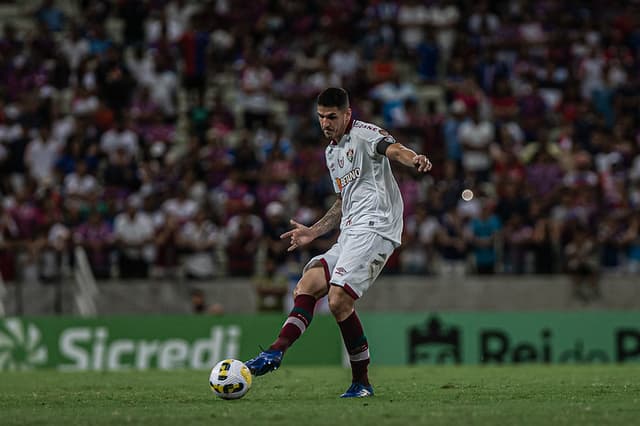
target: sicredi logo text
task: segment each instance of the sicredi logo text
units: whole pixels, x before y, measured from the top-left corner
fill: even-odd
[[[60,353],[64,361],[57,367],[64,371],[87,370],[101,370],[146,369],[150,368],[169,369],[186,368],[203,369],[209,367],[220,359],[237,357],[241,332],[239,326],[215,326],[210,329],[209,337],[197,339],[192,342],[178,338],[170,338],[165,340],[155,339],[151,340],[127,338],[111,339],[107,327],[73,327],[65,330],[60,334],[59,345]]]

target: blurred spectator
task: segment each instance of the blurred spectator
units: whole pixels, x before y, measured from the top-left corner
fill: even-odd
[[[162,205],[163,212],[169,217],[175,218],[178,222],[181,225],[194,218],[198,210],[198,206],[196,202],[188,197],[186,185],[182,184],[173,190],[173,196],[165,201]]]
[[[272,113],[271,108],[271,88],[273,80],[273,75],[269,68],[265,66],[264,61],[253,52],[248,52],[245,65],[241,71],[240,78],[242,94],[242,103],[244,123],[245,128],[254,130],[260,127],[267,127],[269,121]]]
[[[124,146],[118,146],[110,156],[103,173],[103,177],[105,188],[110,196],[121,198],[138,189],[140,182],[137,165],[135,161],[126,150]]]
[[[460,127],[465,118],[466,110],[466,104],[461,100],[455,100],[450,107],[450,113],[445,120],[443,127],[443,133],[446,150],[446,159],[452,161],[456,164],[462,165],[462,158],[463,154],[462,143],[459,136]]]
[[[246,208],[230,218],[226,226],[228,232],[227,249],[228,266],[229,274],[233,276],[252,276],[255,271],[256,254],[259,243],[263,235],[263,223],[259,216],[252,213]]]
[[[114,242],[117,249],[119,277],[124,279],[135,278],[149,278],[149,268],[155,257],[155,248],[152,244],[155,232],[152,220],[142,209],[142,201],[139,195],[135,194],[127,198],[125,211],[116,216],[114,222]]]
[[[435,39],[434,33],[431,31],[427,31],[424,39],[418,45],[415,52],[416,56],[417,74],[423,82],[430,83],[436,82],[441,73],[442,66],[445,62],[442,57],[442,53]]]
[[[66,197],[67,205],[75,204],[78,208],[86,206],[89,200],[89,195],[99,190],[99,183],[95,176],[89,174],[88,160],[81,159],[75,163],[75,170],[64,177],[63,186],[63,191]]]
[[[506,124],[516,118],[518,111],[518,107],[516,98],[513,94],[508,79],[503,77],[496,80],[493,89],[490,93],[490,99],[493,116],[498,122]],[[490,74],[494,74],[493,69]]]
[[[154,72],[155,63],[154,52],[149,49],[145,49],[143,45],[138,44],[126,50],[124,56],[125,64],[131,73],[137,84],[142,86],[148,90],[150,90],[148,77]]]
[[[30,176],[37,180],[41,184],[51,184],[54,180],[55,163],[63,148],[63,142],[58,140],[53,139],[49,125],[42,125],[39,129],[37,136],[28,143],[24,155],[24,163],[29,172]]]
[[[398,118],[406,114],[405,107],[405,101],[416,96],[416,89],[410,82],[402,81],[397,72],[391,74],[389,79],[373,87],[370,96],[377,102],[382,114],[386,128],[393,129],[397,127],[403,120]]]
[[[526,181],[534,196],[548,200],[555,195],[562,186],[564,176],[564,172],[561,166],[553,156],[556,151],[548,145],[543,144],[536,151],[525,167],[526,171]]]
[[[391,54],[391,50],[389,46],[384,45],[375,50],[373,61],[372,59],[368,71],[368,78],[371,84],[378,84],[392,79],[394,74],[398,72],[397,68],[397,64]]]
[[[170,38],[173,42],[179,40],[180,36],[187,30],[193,16],[200,12],[201,6],[200,4],[183,0],[170,0],[164,3],[164,13],[167,20],[166,25],[169,29]]]
[[[502,223],[506,223],[510,221],[511,217],[518,215],[522,221],[528,218],[530,200],[528,198],[522,187],[515,180],[506,179],[498,188],[500,195],[499,200],[495,208],[495,212]]]
[[[319,93],[323,88],[330,87],[341,87],[343,83],[343,79],[338,72],[329,66],[327,54],[319,59],[319,65],[311,70],[310,71],[305,82],[307,84],[313,89],[315,93]]]
[[[640,214],[637,210],[632,213],[627,229],[622,237],[621,242],[626,245],[627,249],[626,253],[628,261],[627,268],[627,273],[636,274],[640,272]]]
[[[178,80],[176,74],[171,68],[170,64],[165,62],[165,59],[161,57],[156,57],[153,69],[147,76],[145,82],[150,91],[150,100],[158,106],[162,116],[166,119],[174,119],[177,112],[177,96]]]
[[[533,231],[531,237],[531,243],[533,255],[533,272],[537,274],[549,274],[558,272],[559,268],[557,259],[562,256],[559,252],[560,237],[558,230],[549,214],[548,209],[539,199],[533,199],[529,205],[529,217],[533,227]]]
[[[543,126],[545,115],[547,111],[547,107],[538,89],[538,84],[537,80],[533,78],[528,78],[523,84],[516,95],[519,109],[520,125],[524,133],[526,140],[533,141],[538,135],[540,130]]]
[[[416,0],[408,0],[400,4],[397,16],[397,23],[400,33],[400,39],[405,49],[404,53],[415,50],[417,46],[421,43],[424,37],[425,29],[430,22],[429,10],[423,3]]]
[[[207,82],[207,63],[206,54],[210,39],[210,34],[203,29],[200,15],[191,16],[190,25],[185,30],[178,41],[179,50],[184,64],[182,72],[182,78],[183,84],[187,92],[191,99],[191,103],[196,99],[204,97],[204,93]]]
[[[58,282],[63,276],[64,268],[69,266],[70,262],[71,232],[69,228],[54,217],[50,217],[44,229],[46,233],[42,241],[39,256],[40,260],[39,271],[39,278],[46,283]]]
[[[3,202],[0,205],[0,273],[4,280],[10,281],[14,280],[16,276],[15,263],[15,247],[19,234],[19,230],[17,224],[5,206],[7,200],[3,198]]]
[[[286,232],[290,229],[289,221],[285,213],[285,208],[283,204],[277,201],[272,201],[265,207],[264,238],[266,246],[266,256],[265,269],[267,277],[272,278],[277,274],[286,275],[286,266],[288,254],[287,251],[288,241],[280,239],[280,235]]]
[[[149,12],[146,2],[142,0],[124,0],[117,4],[119,16],[123,19],[122,34],[122,38],[126,45],[131,45],[135,46],[140,45],[144,42],[145,35],[144,30],[144,24]]]
[[[177,269],[179,265],[179,258],[178,235],[180,228],[180,222],[177,216],[168,215],[158,212],[154,219],[154,238],[153,242],[156,249],[156,256],[154,264],[154,274],[166,277],[173,277],[178,273]]]
[[[117,121],[112,128],[103,133],[100,139],[100,150],[109,157],[109,162],[114,162],[124,153],[124,160],[133,160],[138,158],[139,152],[139,138],[132,126],[131,118],[121,117]]]
[[[622,272],[624,235],[627,227],[626,224],[627,216],[620,213],[613,213],[599,220],[598,230],[594,241],[599,247],[599,257],[598,262],[603,272],[614,274]]]
[[[195,216],[184,224],[180,230],[177,237],[177,243],[181,253],[184,272],[187,278],[199,280],[213,278],[219,271],[219,266],[216,261],[216,252],[218,248],[223,246],[222,237],[216,226],[207,216],[207,211],[201,208],[196,212]]]
[[[206,312],[206,306],[204,292],[199,289],[195,289],[191,291],[191,304],[193,313],[200,314]]]
[[[89,54],[89,44],[86,38],[82,36],[79,24],[71,21],[69,29],[68,37],[63,38],[61,41],[60,49],[66,58],[69,65],[72,71],[75,72],[78,68],[80,64]]]
[[[437,235],[437,245],[440,256],[440,273],[444,276],[464,276],[467,272],[467,257],[469,252],[468,237],[466,230],[465,220],[454,205],[444,213],[442,220],[442,226]]]
[[[459,9],[455,2],[448,0],[435,0],[429,9],[430,23],[435,29],[437,42],[441,53],[445,61],[449,59],[455,43],[457,33],[456,31],[458,23],[460,19],[460,14]]]
[[[206,299],[204,292],[200,289],[193,289],[190,294],[191,300],[192,312],[195,314],[200,314],[223,315],[224,313],[224,308],[222,304],[218,303],[207,304]]]
[[[217,136],[225,137],[233,130],[236,128],[235,118],[231,108],[223,102],[221,96],[214,96],[210,113],[211,120],[210,121],[210,130]]]
[[[434,274],[434,258],[436,254],[436,243],[438,234],[441,233],[441,225],[435,216],[429,214],[426,208],[421,205],[416,211],[414,215],[407,217],[405,224],[405,235],[407,239],[402,248],[400,256],[401,262],[401,269],[403,273],[424,274]]]
[[[328,63],[330,67],[340,78],[347,87],[358,87],[354,80],[357,78],[357,74],[361,72],[363,68],[359,52],[355,47],[350,44],[344,39],[338,39],[333,49],[329,49],[331,52],[328,58]]]
[[[489,9],[489,5],[487,1],[480,1],[475,4],[473,13],[470,14],[467,21],[467,27],[471,35],[486,38],[487,42],[491,40],[492,36],[497,32],[500,26],[500,21],[497,15]]]
[[[288,186],[293,178],[293,165],[291,161],[285,157],[283,151],[276,149],[270,151],[263,168],[265,174],[261,176],[256,189],[257,200],[259,205],[264,206],[273,201],[287,198],[287,194]]]
[[[505,223],[503,230],[504,240],[503,248],[504,254],[504,272],[518,274],[529,273],[533,272],[530,263],[530,251],[532,240],[533,228],[527,219],[518,214],[512,214]]]
[[[107,279],[111,277],[112,260],[111,255],[111,251],[114,241],[114,235],[111,227],[98,210],[92,209],[89,214],[87,222],[79,224],[73,232],[73,240],[75,244],[83,248],[86,252],[91,269],[96,279]]]
[[[235,147],[230,150],[230,154],[232,159],[232,167],[233,171],[232,175],[236,175],[239,181],[247,184],[254,189],[260,171],[261,165],[258,155],[257,149],[252,140],[250,131],[243,131],[240,135]]]
[[[120,111],[130,106],[132,95],[132,90],[135,85],[135,81],[126,65],[120,48],[110,44],[105,50],[104,55],[102,55],[95,71],[95,75],[100,95],[107,107],[115,111]]]
[[[49,30],[56,32],[58,32],[62,30],[65,23],[65,16],[61,9],[56,6],[54,0],[43,0],[41,4],[35,12],[35,15],[38,21],[46,25]]]
[[[496,266],[498,261],[496,247],[499,243],[501,236],[502,225],[498,217],[494,214],[492,202],[488,200],[484,200],[480,217],[472,218],[470,223],[471,241],[474,256],[476,272],[480,274],[492,274],[496,273]]]
[[[586,227],[582,223],[575,226],[568,242],[564,247],[564,251],[566,258],[566,269],[569,274],[573,288],[573,296],[578,299],[584,301],[589,301],[600,298],[599,281],[599,270],[597,256],[597,245],[595,240],[590,236]]]
[[[473,109],[470,114],[471,120],[463,122],[460,126],[458,132],[458,137],[462,145],[462,164],[465,172],[473,176],[476,181],[485,182],[489,180],[489,174],[492,163],[490,152],[490,147],[495,141],[494,127],[491,122],[481,119],[477,109]]]

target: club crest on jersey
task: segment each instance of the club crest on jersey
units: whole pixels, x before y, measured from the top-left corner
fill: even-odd
[[[349,148],[346,153],[346,158],[350,161],[348,162],[353,162],[354,152],[353,148]]]

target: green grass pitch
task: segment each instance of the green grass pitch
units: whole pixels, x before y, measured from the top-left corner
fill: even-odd
[[[350,374],[346,369],[330,367],[285,367],[278,371],[255,379],[251,390],[242,400],[226,401],[215,398],[208,388],[208,371],[162,371],[99,373],[65,373],[46,371],[0,373],[0,424],[5,425],[205,425],[303,425],[404,425],[637,425],[640,413],[640,365],[556,366],[536,366],[492,367],[488,366],[398,367],[373,366],[370,373],[377,393],[373,398],[344,400],[337,397],[348,385]]]

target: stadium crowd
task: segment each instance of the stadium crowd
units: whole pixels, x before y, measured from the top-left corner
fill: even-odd
[[[601,272],[637,274],[640,269],[640,100],[639,95],[640,1],[538,1],[358,0],[293,1],[77,0],[70,9],[45,0],[29,13],[28,26],[5,22],[0,40],[0,268],[5,281],[31,276],[43,281],[57,280],[73,263],[72,247],[84,247],[96,278],[170,276],[179,267],[190,278],[277,273],[290,256],[278,236],[288,228],[289,217],[310,225],[324,213],[334,193],[324,163],[324,146],[313,109],[316,94],[328,85],[348,88],[356,118],[381,124],[402,142],[428,154],[435,167],[427,179],[398,169],[396,173],[405,201],[405,241],[387,266],[387,272],[419,274],[570,273],[577,279],[591,279]],[[331,234],[297,255],[299,263],[332,243]],[[474,194],[468,201],[460,197],[465,188]]]

